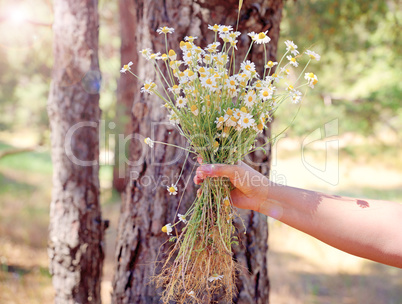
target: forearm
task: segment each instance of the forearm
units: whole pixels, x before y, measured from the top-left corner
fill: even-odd
[[[325,194],[301,189],[273,184],[268,188],[268,199],[261,201],[259,212],[275,218],[328,244],[343,251],[362,257],[386,264],[402,268],[402,205],[397,203],[372,200],[362,200]]]

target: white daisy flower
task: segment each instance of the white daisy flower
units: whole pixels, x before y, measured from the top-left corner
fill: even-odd
[[[172,87],[168,88],[169,91],[174,93],[178,95],[178,93],[179,95],[181,90],[180,87],[177,85],[173,85]]]
[[[238,119],[234,116],[232,116],[228,118],[225,122],[225,126],[230,127],[235,127],[237,124]]]
[[[214,53],[217,52],[217,47],[221,44],[218,42],[214,42],[214,43],[207,45],[207,48],[206,46],[205,50],[210,53]]]
[[[195,42],[193,41],[199,38],[198,37],[188,36],[187,35],[184,39],[184,40],[193,43],[191,42]]]
[[[224,276],[222,275],[214,274],[207,279],[209,280],[207,281],[212,282],[216,280],[221,280]]]
[[[230,206],[230,201],[227,195],[223,200],[224,205],[226,206]]]
[[[220,34],[224,33],[228,33],[233,30],[233,27],[232,26],[222,25],[220,25],[218,30]]]
[[[179,117],[175,114],[177,113],[173,113],[169,115],[168,116],[169,122],[173,125],[178,125],[180,122]]]
[[[284,77],[280,76],[279,75],[278,73],[275,73],[270,76],[267,76],[266,79],[268,81],[273,81],[275,83],[279,82],[281,78],[282,79]]]
[[[286,76],[290,75],[290,70],[285,67],[283,67],[280,69],[280,73],[286,75]]]
[[[157,60],[161,59],[161,55],[160,57],[161,53],[159,52],[157,53],[153,53],[149,55],[149,59],[153,60]]]
[[[173,230],[171,223],[166,224],[168,225],[163,226],[161,230],[163,230],[161,231],[168,234],[166,235],[171,235]]]
[[[196,105],[192,105],[190,109],[192,113],[196,116],[198,116],[199,112],[199,111]]]
[[[167,33],[172,34],[174,32],[174,28],[170,28],[165,26],[163,27],[159,27],[161,28],[157,29],[157,33],[162,34],[169,34]]]
[[[268,61],[266,65],[264,66],[267,68],[271,68],[276,65],[278,64],[278,62]]]
[[[209,29],[215,32],[218,32],[221,26],[216,24],[214,26],[208,25],[208,29]]]
[[[252,127],[255,122],[255,120],[253,119],[251,114],[246,113],[246,114],[243,115],[239,121],[239,125],[243,128],[245,129],[246,128]]]
[[[308,50],[304,53],[307,54],[313,61],[314,59],[318,61],[320,60],[320,55],[310,50]]]
[[[152,54],[152,50],[149,48],[144,48],[146,49],[142,49],[140,52],[143,57],[148,60],[151,59],[148,57]]]
[[[258,36],[259,35],[254,32],[251,32],[247,34],[250,38],[251,36],[251,38],[254,42],[257,38]]]
[[[179,220],[183,222],[185,224],[189,223],[188,222],[185,217],[184,215],[180,214],[178,214],[178,216]]]
[[[178,187],[173,184],[169,187],[168,185],[167,189],[169,193],[169,195],[177,195]]]
[[[300,53],[297,50],[298,46],[297,45],[292,42],[294,41],[287,40],[286,42],[285,40],[286,50],[286,51],[290,51],[292,55],[297,55]]]
[[[146,92],[150,94],[154,93],[153,92],[157,87],[157,86],[154,82],[150,81],[146,81],[144,84],[144,85],[141,89],[141,93],[145,93]]]
[[[221,129],[225,121],[224,117],[222,116],[216,118],[215,123],[217,124],[217,128],[220,129]]]
[[[255,65],[254,63],[248,60],[246,61],[241,63],[241,70],[245,72],[247,74],[251,76],[252,75],[256,72]]]
[[[130,61],[130,62],[122,67],[120,71],[121,73],[125,73],[127,71],[131,70],[131,66],[133,65],[133,62]]]
[[[272,87],[266,87],[262,88],[259,92],[259,95],[261,99],[266,100],[272,99],[273,94],[274,90],[273,91]]]
[[[308,84],[311,88],[314,88],[314,86],[318,81],[318,79],[316,75],[312,73],[305,73],[304,79],[305,78],[307,80]]]
[[[168,53],[168,56],[171,61],[175,61],[177,59],[177,55],[174,50],[170,49]]]
[[[294,90],[290,93],[292,93],[291,97],[292,101],[292,103],[297,104],[301,101],[302,97],[302,93],[301,92],[297,90]]]
[[[299,63],[297,62],[296,58],[295,58],[290,55],[286,56],[286,57],[289,61],[289,63],[295,67],[298,67]]]
[[[252,108],[256,101],[256,94],[254,90],[250,90],[245,96],[244,99],[244,103],[249,109]]]
[[[154,144],[154,141],[152,140],[148,137],[144,139],[144,142],[151,148],[153,148]]]
[[[186,107],[185,106],[187,103],[187,99],[184,97],[179,96],[177,100],[176,101],[176,105],[179,109],[180,108]]]
[[[255,35],[253,40],[258,44],[264,44],[269,43],[271,39],[266,35],[269,32],[267,31],[263,32],[261,32],[257,35]]]
[[[215,78],[210,76],[211,77],[206,77],[201,79],[201,84],[202,86],[211,90],[213,90],[216,85],[216,80]]]

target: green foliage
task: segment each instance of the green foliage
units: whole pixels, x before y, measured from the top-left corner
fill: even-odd
[[[303,1],[287,2],[281,27],[281,37],[291,37],[299,46],[301,52],[311,48],[322,54],[321,61],[313,67],[321,70],[317,73],[319,82],[316,88],[305,100],[300,115],[291,131],[299,135],[312,130],[335,118],[339,119],[340,133],[351,131],[366,135],[377,135],[386,128],[397,134],[402,124],[400,105],[402,98],[402,85],[400,80],[402,44],[400,37],[402,20],[401,2],[391,0],[347,1],[332,0],[316,1]],[[288,120],[288,116],[294,114],[285,112],[278,115],[279,129],[285,126],[279,122]],[[279,47],[284,47],[281,41]]]

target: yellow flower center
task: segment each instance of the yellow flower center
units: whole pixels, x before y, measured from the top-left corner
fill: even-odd
[[[124,65],[123,69],[128,70],[129,68],[129,66],[128,65]]]
[[[180,48],[182,48],[187,44],[183,41],[181,41],[180,44]]]
[[[145,84],[144,86],[145,90],[148,90],[150,88],[150,84]]]
[[[228,109],[226,113],[227,115],[231,116],[233,113],[234,112],[230,109]]]
[[[173,186],[169,188],[169,192],[174,193],[176,190]]]
[[[244,113],[247,113],[247,111],[246,107],[242,107],[240,110]]]
[[[233,116],[231,118],[232,121],[237,122],[237,118]]]
[[[317,84],[318,80],[316,79],[314,79],[313,84],[313,85]]]
[[[188,49],[192,49],[192,47],[191,43],[187,42],[186,41],[185,45],[187,48]]]
[[[224,199],[224,204],[225,206],[229,206],[230,204],[230,203],[229,199]]]
[[[272,77],[277,78],[278,76],[277,72],[276,74],[275,72],[272,76]]]
[[[231,80],[230,83],[233,87],[235,85],[235,81],[233,80]]]
[[[274,65],[272,61],[269,61],[267,64],[268,67],[273,67],[273,65]]]
[[[253,97],[251,96],[249,96],[248,99],[249,102],[252,102],[253,101]]]
[[[200,73],[205,73],[205,68],[203,67],[202,66],[199,70]]]
[[[246,65],[245,68],[248,72],[251,68],[251,66],[250,65]]]
[[[266,37],[265,33],[262,32],[258,34],[258,38],[260,39],[264,39]]]
[[[167,226],[163,226],[161,230],[163,231],[161,232],[167,233],[167,230],[168,232]]]
[[[309,73],[308,77],[313,78],[314,78],[314,74],[313,73]]]
[[[215,141],[213,145],[214,145],[214,149],[215,148],[219,147],[219,142]]]
[[[230,30],[226,27],[225,27],[221,30],[224,32],[226,32]]]
[[[193,112],[197,110],[197,106],[196,105],[192,105],[191,107],[191,111],[193,111]]]
[[[268,91],[264,91],[262,95],[265,97],[268,97],[269,95]]]
[[[178,89],[178,85],[173,85],[172,89]]]
[[[292,62],[296,62],[296,59],[292,57],[291,60]]]
[[[218,31],[219,27],[216,23],[213,27],[213,31]]]
[[[220,122],[224,122],[224,118],[223,117],[219,117],[218,121]]]
[[[194,72],[190,70],[188,73],[189,78],[190,77],[194,75]]]
[[[258,124],[257,127],[259,131],[260,129],[260,132],[263,128],[263,124]]]
[[[291,85],[289,85],[288,90],[293,90],[294,87]]]
[[[170,49],[168,54],[170,55],[168,56],[172,56],[176,55],[175,51],[171,49],[171,51]]]
[[[212,83],[212,81],[209,77],[206,81],[206,84],[211,85]]]

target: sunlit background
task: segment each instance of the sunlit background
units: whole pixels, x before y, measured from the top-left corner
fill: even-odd
[[[402,202],[402,107],[402,36],[402,9],[399,1],[324,0],[320,1],[286,1],[281,29],[280,54],[284,52],[283,40],[292,39],[302,51],[311,47],[321,55],[321,61],[313,67],[320,81],[318,87],[307,95],[293,124],[279,139],[274,147],[271,179],[280,178],[290,185],[344,195],[392,200]],[[52,303],[53,295],[46,252],[48,217],[51,192],[51,165],[48,121],[46,105],[51,78],[52,58],[52,2],[48,0],[22,1],[4,1],[0,2],[0,259],[0,303]],[[271,303],[402,303],[402,272],[394,268],[376,264],[342,253],[275,221],[270,221],[269,271],[271,282]],[[102,81],[100,104],[104,121],[119,124],[119,117],[115,117],[116,91],[120,65],[120,45],[117,1],[101,0],[99,5],[100,17],[100,46],[99,53]],[[106,140],[101,148],[101,159],[105,160],[101,168],[102,208],[112,222],[107,232],[107,253],[103,286],[104,304],[109,302],[113,249],[120,204],[120,197],[112,188],[112,167],[107,160],[113,159],[113,143]],[[274,122],[272,134],[279,134],[296,114],[298,107],[291,106],[280,108]],[[332,130],[331,137],[325,136],[325,126],[333,121]],[[326,175],[312,168],[324,170],[325,166],[334,170]],[[313,143],[307,145],[306,138],[320,134]]]

